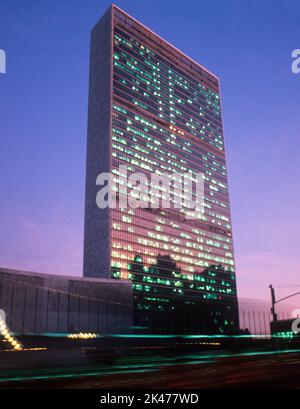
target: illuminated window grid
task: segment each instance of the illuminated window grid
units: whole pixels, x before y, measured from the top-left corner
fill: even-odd
[[[159,92],[156,91],[157,87],[154,82],[151,90],[151,82],[148,80],[156,81],[154,75],[149,74],[149,66],[143,67],[142,73],[137,74],[139,64],[147,61],[147,59],[141,61],[140,54],[138,59],[133,58],[133,65],[130,61],[130,56],[133,52],[131,49],[126,52],[115,45],[115,51],[114,55],[115,69],[114,83],[116,90],[119,88],[128,90],[127,95],[135,96],[143,103],[149,104],[149,100],[150,94],[144,90],[143,93],[135,84],[138,80],[140,87],[146,83],[146,90],[152,92],[152,99],[159,103],[155,107],[161,108],[164,106],[168,108],[169,112],[178,113],[180,117],[184,117],[184,113],[189,112],[199,129],[198,136],[206,133],[202,130],[210,127],[210,131],[216,138],[215,142],[223,144],[222,139],[222,124],[221,120],[219,95],[210,91],[210,94],[206,93],[206,101],[202,94],[204,87],[200,84],[195,82],[193,78],[189,78],[188,84],[194,83],[195,88],[191,90],[193,93],[189,95],[189,90],[184,89],[184,92],[179,95],[173,95],[173,89],[170,89],[170,79],[175,72],[173,69],[170,77],[170,70],[168,66],[160,61],[159,70],[161,71],[159,83]],[[164,71],[168,71],[168,78],[163,75]],[[136,52],[139,52],[139,46],[135,44]],[[212,108],[217,105],[217,113]],[[210,101],[213,95],[215,102]],[[206,103],[206,108],[203,108],[203,102]],[[153,106],[148,106],[148,108],[154,110]],[[201,121],[196,120],[200,115]],[[128,68],[128,63],[133,69]],[[186,122],[181,126],[186,127]],[[123,69],[121,61],[124,61]],[[178,88],[176,92],[181,92]],[[160,79],[164,76],[164,80]],[[209,117],[210,113],[213,116]],[[173,101],[174,97],[176,102]]]
[[[116,148],[113,152],[113,164],[131,164],[135,170],[147,173],[147,170],[166,172],[176,172],[192,170],[199,172],[204,170],[199,167],[199,159],[196,163],[196,158],[187,166],[182,169],[179,169],[180,162],[177,162],[178,166],[174,166],[176,162],[173,158],[168,164],[168,157],[166,154],[162,161],[160,152],[158,157],[145,154],[139,151],[146,148],[139,136],[131,131],[135,129],[132,123],[130,126],[123,127],[122,134],[122,143],[118,143],[114,136],[112,146]],[[210,172],[214,177],[207,176],[207,181],[206,188],[206,201],[209,202],[212,196],[218,201],[218,205],[211,205],[211,210],[207,209],[207,215],[212,216],[214,215],[216,219],[215,223],[220,226],[229,229],[231,228],[229,221],[230,217],[228,206],[228,192],[225,178],[220,181],[220,177],[214,172]],[[159,132],[147,132],[146,136],[152,135],[154,139],[159,140]],[[119,117],[117,122],[114,116],[114,130],[117,125],[121,126]],[[179,159],[182,154],[182,150],[177,148],[177,155]],[[166,152],[170,153],[168,144],[164,142]],[[138,161],[140,164],[144,163],[147,169],[138,166]],[[222,207],[222,213],[217,211],[220,204]],[[134,146],[139,148],[137,152],[134,151]],[[119,134],[112,134],[117,137]],[[116,158],[121,160],[116,162]],[[132,160],[136,164],[132,165]],[[210,222],[214,217],[210,217]],[[134,144],[132,139],[134,137]]]
[[[116,28],[115,32],[114,59],[127,63],[127,72],[121,72],[115,64],[114,71],[114,95],[113,124],[112,141],[113,151],[112,165],[116,170],[120,164],[130,165],[134,171],[147,171],[175,172],[192,170],[205,173],[207,177],[206,192],[206,202],[210,208],[206,209],[206,220],[226,230],[231,230],[226,177],[225,157],[220,158],[219,151],[212,155],[209,149],[205,151],[200,144],[194,142],[191,149],[182,150],[184,138],[180,138],[186,133],[197,135],[197,130],[187,128],[187,124],[192,123],[195,116],[201,120],[194,123],[198,126],[205,127],[212,123],[215,129],[209,134],[215,136],[215,130],[219,131],[222,140],[222,125],[218,93],[213,93],[217,103],[217,109],[212,113],[207,100],[207,105],[203,111],[203,96],[196,92],[196,98],[200,99],[200,103],[189,103],[197,85],[192,83],[192,88],[181,94],[174,94],[175,101],[183,101],[185,108],[180,107],[173,111],[173,89],[168,89],[167,76],[163,69],[165,64],[160,60],[152,61],[153,65],[159,63],[159,90],[153,85],[154,75],[148,85],[141,90],[142,79],[149,82],[146,75],[150,75],[148,66],[143,68],[142,73],[135,75],[137,70],[128,68],[128,62],[140,65],[143,61],[139,51],[145,47],[134,39],[130,47],[119,46],[118,37],[123,42],[130,40],[128,36]],[[128,277],[128,264],[138,253],[143,256],[145,266],[154,264],[157,256],[163,250],[167,251],[182,270],[191,273],[215,263],[223,264],[226,269],[234,270],[233,253],[231,241],[227,244],[214,246],[198,242],[199,238],[186,223],[178,222],[179,229],[169,228],[169,218],[162,215],[163,227],[158,234],[154,228],[157,224],[155,215],[140,209],[126,219],[125,212],[112,211],[112,225],[119,226],[112,230],[112,264],[120,266],[122,277]],[[167,119],[163,125],[151,121],[152,113],[159,117],[159,121]],[[155,129],[136,120],[136,116],[155,125]],[[203,162],[203,166],[199,168],[199,158],[196,147],[202,151]],[[162,106],[169,108],[167,117],[160,116]],[[202,140],[212,145],[212,141],[204,136],[202,132],[198,132]],[[222,143],[218,145],[218,140],[214,140],[213,145],[219,150],[223,150]],[[180,129],[179,134],[170,130],[172,123]],[[187,231],[188,238],[181,237],[180,231]],[[165,134],[170,142],[166,145]],[[165,147],[160,148],[162,139]],[[173,74],[172,81],[177,78]],[[168,98],[168,90],[172,95]],[[132,103],[136,105],[128,109]],[[137,105],[138,100],[142,105]]]

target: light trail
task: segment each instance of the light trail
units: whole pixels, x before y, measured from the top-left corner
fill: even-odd
[[[128,363],[123,362],[106,369],[104,366],[99,372],[99,368],[93,370],[88,368],[83,371],[76,371],[74,367],[72,373],[60,373],[44,374],[40,373],[32,376],[32,370],[30,371],[31,375],[26,376],[18,375],[0,378],[0,383],[6,382],[43,380],[66,379],[74,379],[84,377],[92,377],[122,374],[152,372],[160,368],[165,367],[185,365],[192,365],[216,362],[218,359],[244,357],[273,356],[284,354],[286,355],[291,354],[300,353],[300,349],[291,349],[287,350],[261,351],[251,351],[236,353],[225,353],[222,351],[217,351],[212,354],[203,354],[187,355],[175,357],[169,357],[157,356],[151,357],[147,356],[141,357],[148,362],[139,361],[140,357],[137,357],[137,362],[131,363],[127,358]],[[55,368],[51,368],[51,371],[55,371]],[[49,368],[44,370],[49,372]],[[152,358],[154,362],[151,363]]]

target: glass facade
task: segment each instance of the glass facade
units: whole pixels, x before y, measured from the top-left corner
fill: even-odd
[[[111,145],[109,150],[111,169],[116,181],[120,183],[119,165],[127,165],[129,172],[156,173],[204,173],[204,213],[201,218],[188,219],[185,209],[140,208],[110,209],[110,215],[111,277],[132,280],[133,284],[136,318],[136,324],[158,330],[174,330],[174,322],[178,331],[200,331],[224,333],[236,332],[238,325],[238,319],[232,234],[222,122],[222,118],[218,79],[198,64],[194,62],[118,8],[113,6],[112,10],[111,91]],[[197,319],[192,323],[195,314]]]

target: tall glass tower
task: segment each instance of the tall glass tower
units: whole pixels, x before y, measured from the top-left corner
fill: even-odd
[[[235,333],[238,329],[238,317],[232,232],[224,144],[219,81],[217,77],[117,7],[112,5],[92,30],[91,42],[87,156],[84,255],[84,275],[88,277],[108,277],[132,279],[133,284],[136,325],[147,327],[153,331],[225,333]],[[145,174],[168,172],[195,172],[204,174],[204,213],[200,219],[189,219],[183,210],[140,208],[98,208],[96,202],[96,195],[100,188],[96,184],[97,175],[104,172],[110,172],[118,179],[119,165],[126,165],[131,172],[141,172]]]

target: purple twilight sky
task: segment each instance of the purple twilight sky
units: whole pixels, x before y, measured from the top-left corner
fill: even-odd
[[[119,0],[116,4],[220,77],[226,142],[237,270],[238,290],[241,297],[268,299],[268,284],[300,285],[300,216],[299,212],[300,192],[299,174],[300,162],[300,76],[291,72],[291,54],[293,49],[300,48],[300,4],[298,0],[218,0]],[[109,1],[93,0],[42,0],[0,0],[0,49],[4,49],[7,55],[7,74],[0,76],[0,185],[1,199],[0,222],[0,266],[61,274],[82,275],[84,193],[89,51],[89,31],[109,5]],[[281,296],[297,290],[288,287],[280,290]]]

